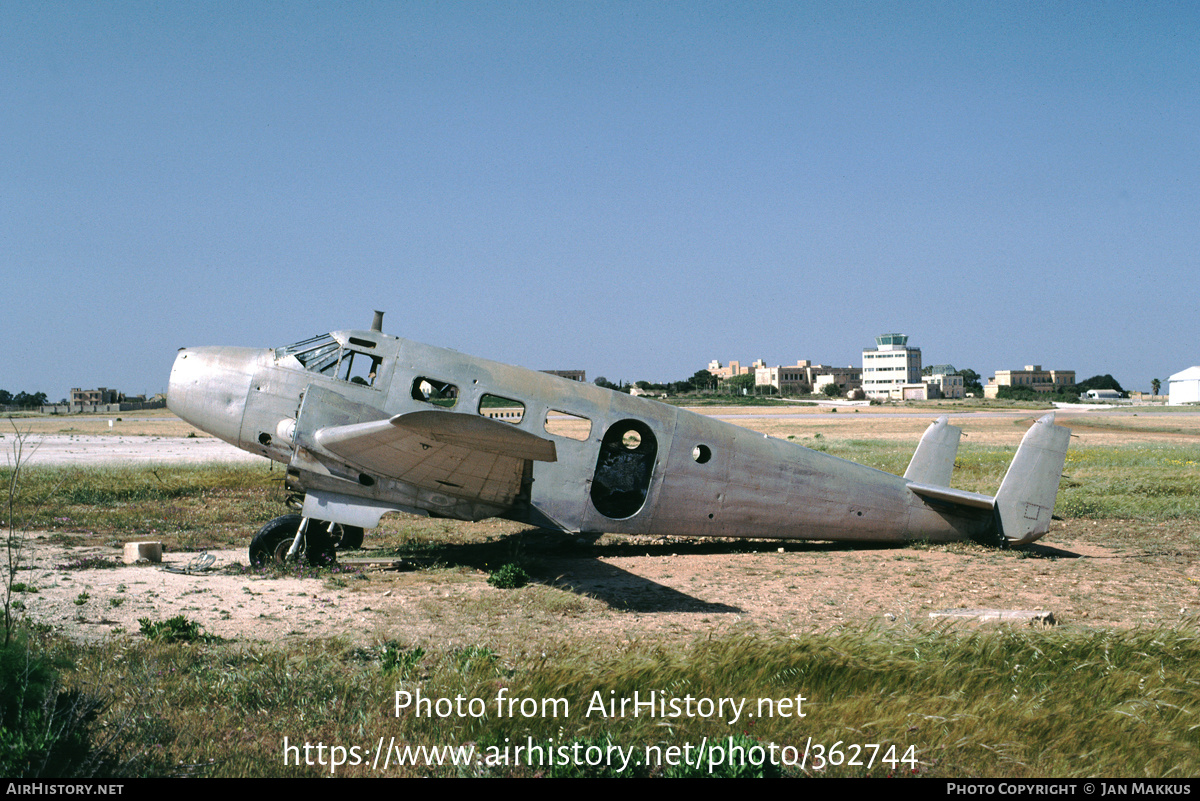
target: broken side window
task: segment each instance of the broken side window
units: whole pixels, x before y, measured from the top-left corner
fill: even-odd
[[[489,394],[484,394],[481,398],[478,410],[480,415],[516,425],[522,421],[525,413],[525,405],[520,401]]]
[[[283,359],[290,356],[295,358],[303,368],[310,371],[332,376],[336,373],[340,352],[340,344],[329,335],[323,335],[276,350],[276,359]]]
[[[557,410],[549,410],[544,425],[545,431],[550,434],[579,441],[587,441],[590,437],[592,422],[589,418]]]
[[[449,383],[430,378],[418,376],[414,380],[412,387],[412,398],[416,400],[447,408],[453,408],[457,402],[458,392],[458,387]]]
[[[649,426],[639,420],[622,420],[610,426],[603,437],[597,459],[590,495],[596,509],[606,517],[617,519],[630,517],[638,512],[644,504],[651,484],[657,451],[657,440]]]

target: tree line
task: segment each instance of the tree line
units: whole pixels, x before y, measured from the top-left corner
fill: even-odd
[[[699,370],[690,378],[678,381],[663,383],[653,383],[645,381],[637,381],[632,385],[644,391],[661,392],[672,394],[684,394],[692,392],[716,389],[720,380],[707,370]],[[598,386],[618,391],[628,392],[631,385],[623,383],[613,383],[603,376],[595,378],[593,383]]]
[[[14,394],[6,390],[0,389],[0,406],[39,407],[48,403],[47,395],[43,392],[29,393],[22,391]]]

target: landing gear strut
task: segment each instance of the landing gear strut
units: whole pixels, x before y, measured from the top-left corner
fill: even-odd
[[[364,533],[362,528],[313,519],[308,519],[300,546],[308,563],[315,566],[328,565],[336,560],[336,551],[358,548],[362,544]],[[259,567],[268,564],[285,564],[304,520],[301,514],[290,514],[273,519],[261,528],[250,543],[249,558],[252,566]]]

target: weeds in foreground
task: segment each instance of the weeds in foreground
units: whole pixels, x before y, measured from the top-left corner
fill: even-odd
[[[23,605],[14,605],[13,596],[17,572],[21,566],[30,518],[35,516],[62,482],[62,478],[42,494],[30,494],[24,485],[28,462],[36,452],[38,444],[29,444],[29,431],[23,431],[13,422],[14,435],[7,472],[4,479],[6,493],[3,501],[7,519],[0,523],[5,532],[5,564],[3,598],[3,619],[4,635],[3,644],[6,648],[11,642],[16,623],[14,612],[23,609]]]
[[[515,563],[507,563],[490,574],[487,580],[490,585],[500,589],[515,589],[525,586],[529,581],[529,577],[525,570]]]
[[[137,743],[136,726],[129,715],[106,715],[113,702],[111,694],[65,685],[63,675],[68,662],[33,641],[28,631],[18,631],[0,650],[0,775],[12,778],[92,778],[129,776],[138,773],[144,750]]]
[[[190,620],[185,615],[179,615],[163,621],[153,621],[148,618],[139,618],[140,631],[148,640],[166,643],[175,643],[212,642],[218,639],[213,635],[203,633],[199,624]]]
[[[380,654],[380,662],[384,676],[396,674],[400,679],[406,679],[413,675],[421,660],[425,655],[425,648],[419,647],[407,648],[395,642],[388,642],[382,646]]]
[[[89,646],[59,644],[77,665],[67,679],[82,684],[156,688],[158,764],[210,764],[218,776],[329,776],[330,766],[282,764],[281,742],[372,742],[379,734],[409,746],[509,746],[508,760],[480,768],[428,762],[389,768],[388,775],[559,775],[587,775],[588,765],[539,766],[513,760],[512,745],[609,743],[646,752],[706,743],[802,749],[808,740],[826,746],[875,743],[915,758],[914,766],[829,764],[819,773],[835,776],[896,776],[1071,777],[1095,775],[1190,776],[1200,771],[1200,688],[1192,674],[1200,656],[1200,632],[1191,627],[1118,631],[940,628],[932,631],[847,629],[829,635],[725,636],[670,647],[654,642],[628,643],[615,650],[590,642],[558,646],[551,658],[540,652],[499,654],[489,643],[454,647],[412,646],[395,640],[367,652],[336,641],[310,641],[272,648],[223,643],[194,646],[150,640]],[[652,693],[692,713],[621,714],[621,699],[649,699]],[[464,714],[428,714],[414,705],[417,691],[447,711],[461,695]],[[126,715],[135,700],[132,693],[117,695],[98,723]],[[699,699],[745,701],[741,716],[697,706]],[[381,775],[367,763],[339,766],[337,775]],[[814,773],[811,761],[802,771],[798,764],[776,764],[784,776]],[[675,775],[668,764],[642,764],[643,775]],[[407,705],[397,709],[396,692],[409,693]]]

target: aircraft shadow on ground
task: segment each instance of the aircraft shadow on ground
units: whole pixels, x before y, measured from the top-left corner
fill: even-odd
[[[719,614],[743,614],[744,609],[726,604],[709,602],[631,572],[603,560],[620,557],[654,557],[759,553],[775,553],[782,547],[791,552],[832,552],[852,550],[884,550],[897,548],[894,544],[854,544],[800,541],[693,540],[665,541],[659,539],[640,542],[632,540],[602,541],[595,535],[568,534],[540,529],[527,529],[484,542],[464,543],[433,543],[411,551],[403,550],[396,555],[419,565],[437,564],[468,567],[489,573],[510,562],[523,566],[536,583],[601,600],[612,608],[636,612],[693,612]]]
[[[1040,558],[1069,559],[1082,558],[1082,555],[1073,551],[1064,550],[1050,545],[1037,543],[1025,546],[1024,551],[1026,558]]]

